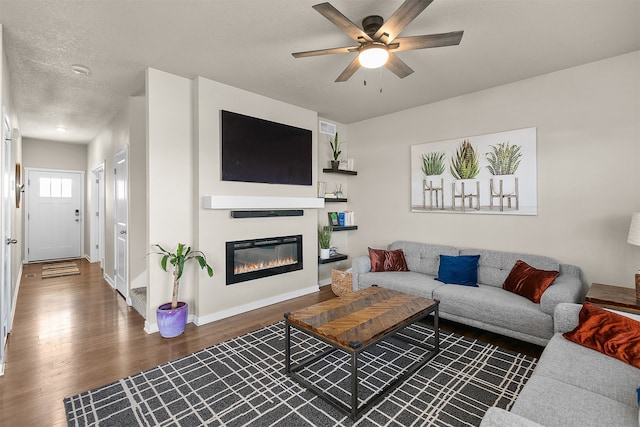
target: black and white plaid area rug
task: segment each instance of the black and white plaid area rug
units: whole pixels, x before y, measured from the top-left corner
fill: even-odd
[[[477,426],[490,405],[509,409],[535,367],[536,359],[454,334],[441,332],[440,353],[354,423],[340,412],[284,374],[284,323],[280,322],[267,327],[96,389],[63,399],[69,425],[166,426],[172,425],[189,426],[393,426]],[[401,373],[401,369],[419,356],[419,349],[395,338],[377,344],[372,351],[364,351],[359,357],[359,398],[365,400]],[[301,375],[346,403],[349,395],[349,356],[338,350],[326,358],[301,371]],[[326,348],[325,344],[292,328],[292,362],[299,361]],[[405,333],[433,343],[433,331],[423,324],[414,324]]]

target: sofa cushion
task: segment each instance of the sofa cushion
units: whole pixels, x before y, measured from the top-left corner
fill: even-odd
[[[582,388],[565,383],[560,380],[540,375],[534,373],[519,395],[511,410],[514,413],[548,427],[587,426],[599,427],[606,426],[638,426],[638,409],[636,405],[630,406]],[[584,371],[581,376],[583,380],[592,373]]]
[[[479,255],[465,256],[456,256],[440,255],[440,259],[438,275],[435,280],[448,284],[453,284],[477,287],[477,276]]]
[[[402,249],[406,260],[408,269],[412,271],[435,276],[438,274],[439,260],[439,255],[441,254],[454,256],[459,254],[459,249],[451,246],[427,244],[415,242],[401,241],[395,241],[387,249],[392,250]]]
[[[558,275],[559,271],[540,270],[533,267],[521,260],[518,260],[509,274],[503,285],[503,289],[510,291],[527,298],[535,303],[539,303],[542,295],[553,282]]]
[[[571,385],[582,388],[630,406],[636,405],[636,389],[640,384],[640,370],[623,362],[577,344],[567,340],[560,333],[556,333],[548,343],[536,366],[535,374],[556,379]]]
[[[459,255],[480,255],[478,271],[478,283],[492,286],[501,287],[514,266],[518,260],[522,260],[528,264],[538,269],[559,271],[559,265],[558,261],[552,258],[538,255],[522,254],[489,250],[477,249],[461,249]]]
[[[444,286],[441,282],[435,281],[433,277],[420,273],[409,271],[405,272],[393,272],[363,273],[359,275],[359,281],[358,288],[363,289],[369,286],[376,285],[406,293],[420,296],[428,298],[433,298],[433,290],[438,287]]]
[[[506,291],[501,288],[480,284],[479,287],[468,287],[443,285],[434,290],[434,299],[440,300],[440,311],[444,317],[448,314],[501,327],[507,327],[514,331],[548,340],[553,334],[553,317],[541,311],[538,305],[523,297]]]
[[[630,365],[640,368],[640,323],[627,317],[608,311],[589,303],[584,303],[579,315],[579,324],[574,330],[563,334],[566,339],[622,361]]]

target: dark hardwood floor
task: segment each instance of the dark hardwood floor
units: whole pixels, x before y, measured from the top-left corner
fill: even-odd
[[[0,426],[39,426],[66,425],[63,398],[97,387],[281,320],[284,312],[291,311],[334,297],[329,286],[323,286],[319,292],[198,327],[189,324],[184,334],[172,339],[164,339],[158,334],[146,334],[143,329],[145,320],[115,291],[105,282],[98,264],[92,264],[84,260],[77,260],[82,275],[47,279],[41,279],[42,264],[33,264],[24,266],[13,326],[7,345],[5,375],[0,378]],[[543,348],[442,320],[441,329],[457,332],[479,340],[492,343],[537,357]]]

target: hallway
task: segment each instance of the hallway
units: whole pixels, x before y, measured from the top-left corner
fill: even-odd
[[[13,328],[8,341],[5,375],[0,378],[0,426],[66,426],[63,398],[103,385],[280,320],[285,311],[295,310],[333,296],[329,287],[323,287],[320,292],[199,327],[188,324],[184,335],[170,340],[164,339],[157,333],[148,335],[143,331],[144,319],[119,296],[102,277],[102,271],[98,264],[81,259],[77,261],[81,275],[46,279],[41,278],[42,264],[25,265],[17,305]]]

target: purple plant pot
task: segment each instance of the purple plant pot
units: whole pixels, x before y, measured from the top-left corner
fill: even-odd
[[[171,309],[171,303],[162,304],[156,311],[157,315],[157,320],[159,331],[162,337],[167,338],[175,337],[181,335],[184,331],[187,322],[188,308],[188,304],[184,302],[178,302],[178,307],[175,309]]]

